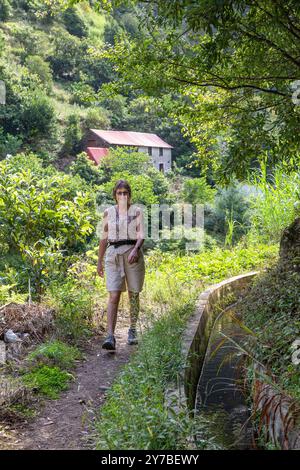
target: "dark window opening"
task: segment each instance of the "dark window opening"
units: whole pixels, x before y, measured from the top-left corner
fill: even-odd
[[[163,156],[163,148],[159,148],[159,156]]]
[[[151,157],[152,155],[152,147],[148,147],[148,153]]]
[[[159,163],[159,171],[165,172],[164,171],[164,164],[163,163]]]

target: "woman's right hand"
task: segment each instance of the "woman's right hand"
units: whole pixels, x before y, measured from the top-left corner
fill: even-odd
[[[104,276],[104,271],[103,262],[99,261],[98,263],[97,270],[99,276],[103,278]]]

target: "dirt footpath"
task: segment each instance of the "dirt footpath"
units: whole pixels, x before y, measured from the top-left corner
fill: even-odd
[[[104,337],[97,337],[90,340],[84,352],[86,359],[75,369],[76,379],[70,383],[70,389],[61,394],[59,399],[53,400],[46,400],[44,406],[36,418],[14,432],[14,443],[11,447],[8,442],[7,448],[22,449],[46,449],[50,450],[61,449],[94,449],[93,424],[98,410],[105,400],[106,392],[121,369],[128,361],[130,354],[136,350],[137,346],[127,346],[127,335],[128,327],[122,327],[117,328],[116,334],[117,348],[116,353],[110,353],[100,348]]]

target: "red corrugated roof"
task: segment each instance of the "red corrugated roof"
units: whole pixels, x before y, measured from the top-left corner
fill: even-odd
[[[87,147],[87,154],[92,161],[98,165],[99,165],[101,159],[107,155],[109,151],[109,148],[103,148],[91,147]]]
[[[105,130],[91,129],[92,133],[93,132],[102,139],[109,144],[121,145],[128,146],[156,147],[167,148],[174,148],[165,142],[159,137],[155,134],[127,131],[119,131]]]

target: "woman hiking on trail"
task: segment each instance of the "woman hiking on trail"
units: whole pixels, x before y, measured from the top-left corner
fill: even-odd
[[[116,348],[116,342],[114,334],[117,318],[117,313],[121,292],[126,291],[127,284],[130,306],[130,327],[128,331],[128,344],[138,344],[136,326],[139,313],[139,294],[143,287],[145,272],[144,254],[141,247],[144,241],[144,230],[142,209],[135,205],[131,204],[131,188],[129,184],[126,180],[118,180],[115,185],[113,191],[113,196],[117,203],[104,211],[102,229],[102,235],[99,244],[99,248],[98,265],[97,270],[100,277],[104,277],[104,269],[106,274],[106,287],[109,293],[109,297],[107,309],[107,336],[102,346],[103,349],[114,351]],[[103,261],[106,252],[104,267],[103,266]]]

